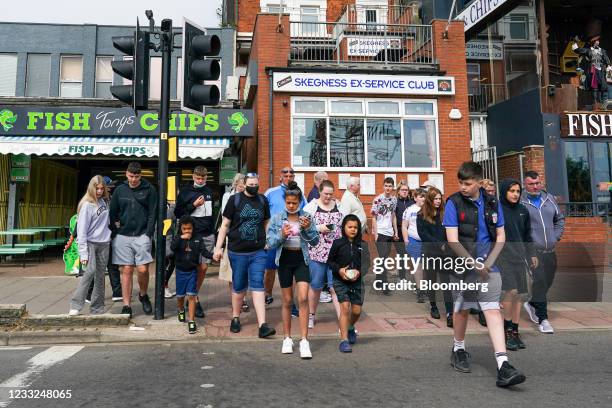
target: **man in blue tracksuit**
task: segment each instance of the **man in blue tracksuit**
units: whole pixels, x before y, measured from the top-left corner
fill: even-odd
[[[540,332],[552,334],[554,331],[548,319],[546,295],[553,282],[557,265],[555,246],[562,236],[564,231],[564,217],[559,208],[554,197],[543,189],[542,183],[538,173],[534,171],[527,171],[524,178],[524,188],[520,202],[529,210],[531,225],[531,236],[538,260],[538,267],[533,270],[532,300],[524,305],[531,320],[539,326]]]

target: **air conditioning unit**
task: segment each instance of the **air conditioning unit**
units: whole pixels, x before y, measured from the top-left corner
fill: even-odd
[[[226,100],[231,101],[235,101],[239,100],[239,76],[228,76],[226,79]]]

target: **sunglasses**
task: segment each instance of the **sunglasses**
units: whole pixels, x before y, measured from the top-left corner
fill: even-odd
[[[282,170],[281,172],[284,174],[293,174],[296,172],[293,170]]]
[[[246,176],[247,177],[258,177],[258,174],[254,172],[249,172],[251,173],[247,173]]]

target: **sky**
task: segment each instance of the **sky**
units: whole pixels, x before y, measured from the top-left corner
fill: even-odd
[[[135,25],[137,16],[141,25],[147,25],[148,21],[144,13],[148,9],[153,11],[155,21],[158,26],[163,18],[171,18],[175,27],[181,26],[183,16],[204,27],[217,27],[219,23],[215,10],[221,5],[221,0],[104,0],[100,1],[84,0],[19,0],[4,8],[0,16],[0,22],[21,22],[83,24],[88,23],[102,25]]]

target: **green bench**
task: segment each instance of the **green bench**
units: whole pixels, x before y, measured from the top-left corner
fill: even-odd
[[[0,257],[14,256],[18,255],[22,255],[22,262],[23,268],[25,268],[25,264],[26,254],[33,252],[34,251],[30,248],[24,247],[11,247],[10,245],[7,247],[0,247]]]

